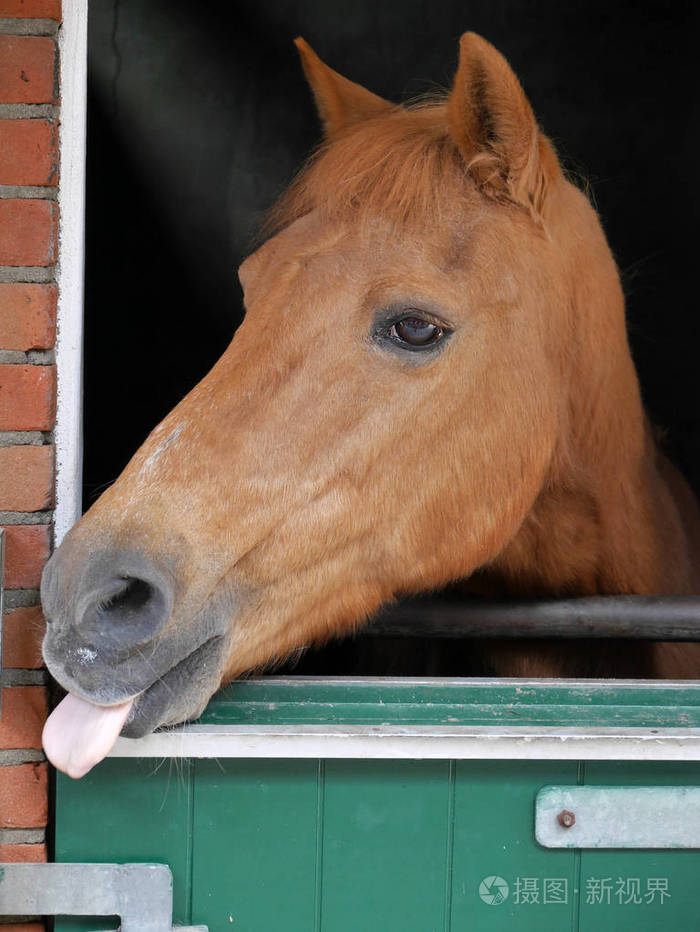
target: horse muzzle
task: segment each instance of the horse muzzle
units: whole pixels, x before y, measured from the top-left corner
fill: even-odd
[[[41,591],[47,626],[43,647],[45,662],[55,679],[71,693],[97,706],[114,706],[135,698],[128,720],[120,732],[126,737],[140,737],[165,724],[174,724],[197,716],[220,683],[229,639],[229,613],[219,604],[205,604],[196,612],[178,612],[177,585],[175,574],[141,553],[114,548],[86,554],[82,542],[67,538],[45,567]]]

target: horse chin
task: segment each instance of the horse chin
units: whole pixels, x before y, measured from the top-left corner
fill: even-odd
[[[137,696],[121,733],[122,737],[139,738],[151,733],[157,728],[179,724],[196,718],[201,714],[209,699],[219,686],[227,638],[219,635],[211,638],[177,664],[145,690]]]
[[[132,677],[125,690],[122,684],[118,689],[112,680],[98,674],[93,680],[105,680],[98,689],[93,682],[86,683],[75,677],[76,671],[62,662],[61,655],[56,653],[51,643],[44,642],[44,656],[51,673],[67,692],[96,707],[109,707],[128,701],[133,702],[129,715],[120,732],[122,736],[133,738],[142,737],[159,727],[178,724],[199,716],[211,696],[220,685],[228,648],[228,635],[215,634],[196,647],[145,687],[136,684]]]

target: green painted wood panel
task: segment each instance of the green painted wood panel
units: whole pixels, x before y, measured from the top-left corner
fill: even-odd
[[[350,932],[484,932],[513,929],[524,932],[633,932],[663,929],[686,932],[700,927],[695,899],[700,873],[700,851],[549,851],[534,841],[534,801],[541,786],[584,783],[603,785],[700,785],[700,765],[537,761],[379,761],[255,760],[149,761],[110,759],[81,781],[57,777],[56,858],[65,861],[158,861],[170,864],[174,874],[176,923],[207,923],[211,932]],[[236,684],[214,699],[202,720],[219,724],[348,723],[493,724],[585,724],[696,727],[700,717],[700,687],[451,682],[342,682],[266,680]],[[94,920],[60,919],[57,932],[79,932],[111,926]]]
[[[287,929],[314,930],[318,906],[317,849],[318,845],[319,761],[274,760],[270,761],[228,760],[224,761],[198,761],[195,766],[193,842],[192,913],[197,923],[207,924],[210,931],[257,932]]]
[[[661,683],[586,683],[526,682],[515,680],[489,681],[464,679],[444,680],[396,680],[377,677],[351,680],[300,678],[274,678],[235,682],[215,696],[199,721],[204,724],[317,724],[490,725],[497,726],[530,725],[658,727],[700,727],[700,685],[671,686]]]
[[[569,851],[546,851],[534,841],[534,800],[539,788],[552,782],[578,783],[577,762],[535,761],[460,761],[455,763],[454,822],[454,848],[452,878],[452,931],[477,929],[481,932],[510,929],[561,932],[574,928],[572,920],[576,907],[576,853]]]
[[[55,818],[55,860],[67,862],[156,862],[169,864],[174,876],[174,919],[181,924],[190,923],[191,905],[190,877],[191,873],[193,770],[190,762],[172,759],[164,761],[107,759],[78,782],[57,774]],[[114,929],[115,923],[93,919],[63,918],[56,921],[56,932],[81,932],[85,930]]]
[[[359,929],[389,932],[443,932],[445,921],[446,872],[451,825],[449,763],[442,761],[334,761],[326,761],[323,810],[322,883],[322,909],[318,928],[335,932],[355,932]]]
[[[150,761],[107,760],[79,783],[59,776],[57,783],[56,859],[71,861],[159,861],[170,864],[175,878],[175,922],[207,923],[211,932],[285,930],[289,932],[403,932],[519,930],[537,932],[642,932],[666,928],[683,932],[697,928],[700,851],[549,851],[534,841],[534,801],[540,787],[551,784],[642,785],[700,785],[698,764],[587,763],[539,761],[340,761],[250,760],[166,762],[158,769]],[[55,926],[61,932],[73,932],[110,927],[93,920],[61,920]]]

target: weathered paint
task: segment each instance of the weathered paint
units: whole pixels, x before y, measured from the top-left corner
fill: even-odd
[[[56,854],[58,860],[164,861],[172,867],[175,885],[175,922],[208,924],[210,930],[328,932],[363,929],[373,932],[455,932],[462,929],[615,932],[694,928],[700,851],[590,851],[545,849],[535,840],[535,799],[544,786],[700,786],[700,764],[687,762],[608,762],[565,760],[423,760],[297,759],[290,742],[288,759],[107,759],[80,782],[58,776]],[[256,727],[256,716],[275,729],[294,718],[318,728],[319,719],[367,729],[388,722],[409,723],[416,715],[426,728],[448,716],[481,722],[485,732],[511,708],[531,727],[543,718],[553,727],[574,727],[594,708],[601,727],[696,729],[700,691],[692,685],[511,683],[319,681],[277,681],[238,683],[213,700],[199,727]],[[59,932],[100,928],[96,921],[60,920]]]
[[[480,759],[561,759],[700,760],[700,695],[696,684],[604,681],[437,679],[336,679],[290,678],[237,682],[216,696],[197,724],[154,734],[138,742],[122,739],[116,743],[112,756],[163,757],[167,756],[214,757]]]

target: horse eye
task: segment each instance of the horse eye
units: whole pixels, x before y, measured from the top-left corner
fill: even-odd
[[[427,346],[436,343],[444,337],[444,329],[420,317],[410,316],[397,321],[389,330],[389,335],[398,342],[417,347]]]

